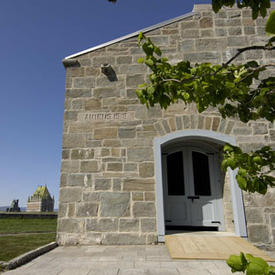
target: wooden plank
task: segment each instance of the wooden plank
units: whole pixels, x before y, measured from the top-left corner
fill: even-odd
[[[235,254],[239,255],[240,252],[249,253],[256,257],[260,257],[270,262],[275,262],[275,259],[272,259],[261,250],[257,248],[243,239],[239,237],[233,236],[215,236],[185,234],[180,234],[176,235],[169,235],[165,236],[165,242],[168,248],[171,258],[176,259],[209,259],[224,260],[228,259],[230,255]]]

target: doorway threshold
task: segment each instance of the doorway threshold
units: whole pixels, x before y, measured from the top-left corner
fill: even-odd
[[[170,230],[166,230],[166,234],[164,235],[169,235],[188,236],[196,235],[203,236],[215,236],[219,237],[226,236],[235,236],[237,235],[233,232],[214,231],[186,231]]]

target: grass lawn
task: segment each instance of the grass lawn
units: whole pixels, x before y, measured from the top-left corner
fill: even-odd
[[[28,232],[32,233],[37,232],[55,232],[56,230],[57,223],[57,219],[43,218],[44,219],[34,218],[1,218],[0,221],[0,234],[24,233],[28,233]]]
[[[49,243],[55,241],[56,235],[55,233],[48,233],[46,234],[30,234],[23,236],[4,236],[0,237],[0,261],[8,261],[15,257],[16,257],[27,252],[44,245]]]

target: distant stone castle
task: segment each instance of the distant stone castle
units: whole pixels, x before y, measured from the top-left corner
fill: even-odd
[[[28,198],[27,208],[27,212],[53,212],[54,206],[54,197],[51,197],[51,196],[46,186],[38,186],[38,187],[32,196]]]

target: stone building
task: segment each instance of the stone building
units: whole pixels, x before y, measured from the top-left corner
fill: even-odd
[[[70,56],[64,59],[63,63],[66,68],[66,86],[59,210],[57,239],[59,244],[148,244],[164,241],[164,234],[171,229],[202,229],[234,232],[259,246],[275,248],[275,189],[271,190],[265,195],[242,193],[235,180],[234,172],[228,171],[225,175],[220,168],[222,147],[225,143],[238,144],[247,152],[267,144],[274,146],[275,140],[274,124],[264,120],[254,121],[245,124],[234,118],[222,119],[217,110],[211,109],[199,114],[194,105],[175,104],[164,111],[157,107],[148,109],[140,103],[135,93],[137,86],[145,82],[150,72],[146,66],[137,63],[137,59],[144,55],[137,45],[137,32],[131,34]],[[221,63],[227,61],[239,48],[254,44],[263,44],[266,40],[264,29],[265,20],[260,18],[255,21],[251,20],[251,11],[247,9],[223,9],[217,14],[213,13],[210,5],[195,5],[193,12],[159,24],[143,30],[162,50],[172,63],[187,59],[193,62],[204,62]],[[250,51],[239,57],[239,61],[258,59],[261,63],[275,61],[274,52]]]
[[[54,208],[54,197],[51,197],[51,196],[47,188],[47,186],[38,186],[38,187],[32,196],[28,198],[27,208],[27,212],[53,212]]]

